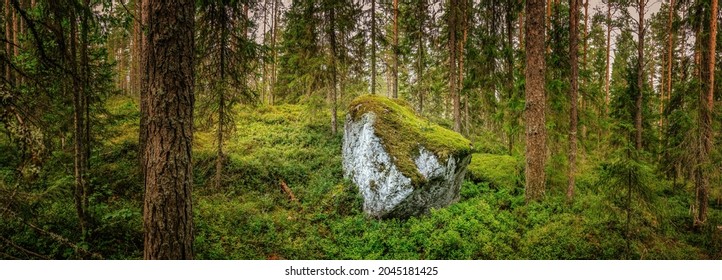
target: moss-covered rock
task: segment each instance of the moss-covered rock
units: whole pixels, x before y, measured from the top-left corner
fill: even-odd
[[[358,121],[361,117],[370,112],[376,114],[376,119],[373,125],[375,134],[382,140],[381,144],[392,157],[393,162],[402,173],[411,179],[412,183],[417,186],[424,181],[414,163],[414,159],[419,156],[419,146],[423,147],[431,152],[441,160],[446,161],[450,155],[460,158],[470,155],[472,148],[471,142],[456,132],[449,130],[416,115],[408,102],[397,99],[391,99],[376,95],[365,95],[357,98],[350,103],[348,112],[353,121]]]
[[[375,217],[406,217],[423,213],[432,208],[444,207],[458,199],[460,186],[470,159],[471,147],[470,141],[459,134],[441,127],[415,115],[407,103],[378,96],[362,96],[353,101],[349,108],[344,131],[343,162],[345,176],[355,182],[364,198],[364,209],[367,215]]]
[[[493,187],[500,188],[512,188],[517,186],[521,173],[521,169],[520,162],[514,157],[507,155],[500,155],[481,153],[474,153],[472,156],[471,162],[468,167],[468,172],[470,179],[476,182],[489,182]]]

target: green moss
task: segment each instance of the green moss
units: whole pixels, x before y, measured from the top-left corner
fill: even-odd
[[[511,156],[505,155],[499,155],[479,153],[474,153],[467,170],[471,179],[477,182],[488,182],[493,186],[499,188],[508,188],[515,187],[519,178],[521,168],[517,159]]]
[[[373,113],[377,116],[374,125],[375,133],[380,139],[385,149],[391,156],[394,163],[402,174],[410,178],[413,185],[417,186],[425,180],[417,170],[414,160],[418,155],[420,145],[433,153],[442,161],[446,162],[451,155],[457,158],[465,156],[471,153],[472,146],[470,141],[457,133],[442,127],[414,114],[413,110],[407,102],[400,100],[371,95],[366,95],[356,98],[349,106],[349,113],[354,121],[359,120],[366,113]]]

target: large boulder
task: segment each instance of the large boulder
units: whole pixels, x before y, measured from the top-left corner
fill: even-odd
[[[344,129],[343,148],[343,162],[344,176],[352,181],[358,188],[364,199],[363,208],[368,216],[378,218],[405,218],[427,212],[432,208],[444,207],[458,200],[460,186],[471,158],[471,142],[459,134],[441,127],[415,115],[407,102],[376,96],[365,95],[354,100],[349,107]]]

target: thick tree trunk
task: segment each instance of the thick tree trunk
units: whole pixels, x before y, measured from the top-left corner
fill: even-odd
[[[526,68],[525,72],[526,80],[525,94],[526,98],[525,114],[526,128],[526,166],[525,170],[526,184],[525,195],[527,201],[537,200],[541,199],[545,191],[546,136],[545,119],[545,52],[545,31],[539,26],[545,26],[544,13],[544,0],[526,0],[526,7],[527,23],[525,28],[526,32],[526,43],[525,47],[526,59]]]
[[[570,114],[569,143],[569,155],[568,186],[566,195],[568,200],[572,199],[574,195],[575,185],[576,161],[577,145],[577,119],[578,115],[577,108],[578,86],[578,65],[577,61],[578,39],[578,14],[579,8],[578,6],[579,0],[570,0],[570,43],[569,50],[571,69],[570,83],[571,87],[570,92],[570,101],[571,105]]]
[[[145,59],[142,88],[148,100],[147,141],[144,153],[146,162],[144,208],[144,259],[193,259],[192,186],[192,167],[191,156],[193,133],[193,112],[194,100],[193,87],[194,1],[188,0],[157,1],[149,0],[146,11],[148,15],[146,38],[148,43],[143,45]]]

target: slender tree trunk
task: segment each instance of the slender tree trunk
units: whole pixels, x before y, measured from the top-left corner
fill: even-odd
[[[449,0],[448,8],[449,10],[448,23],[447,23],[449,35],[449,96],[451,99],[453,110],[454,131],[461,132],[460,107],[460,98],[457,87],[458,85],[458,71],[457,66],[458,60],[457,56],[458,48],[457,36],[458,12],[457,14],[458,6],[458,0]]]
[[[454,110],[460,111],[460,105],[461,93],[463,92],[464,72],[464,64],[465,48],[468,36],[468,0],[461,0],[461,4],[459,5],[459,9],[461,13],[460,17],[458,20],[462,29],[462,37],[458,44],[459,45],[457,55],[458,63],[457,88],[457,99],[459,99],[457,106]],[[468,112],[468,97],[464,95],[465,112]],[[461,111],[456,114],[459,115],[459,132],[461,132]],[[467,131],[466,135],[468,135],[468,124],[466,127]],[[462,118],[468,118],[468,114]]]
[[[131,51],[132,61],[131,72],[130,76],[131,84],[131,90],[133,94],[139,94],[140,90],[140,76],[141,62],[140,55],[141,57],[142,48],[141,43],[143,39],[142,28],[142,24],[141,20],[143,13],[143,4],[144,0],[135,0],[135,9],[133,29],[133,47]]]
[[[589,0],[585,0],[584,3],[584,19],[583,42],[583,61],[582,66],[585,74],[587,69],[588,45],[588,28],[589,12],[588,10]],[[577,96],[579,97],[582,115],[586,112],[586,106],[587,102],[584,94],[587,93],[587,83],[586,79],[581,79],[582,88],[581,93]],[[581,141],[585,141],[587,134],[587,127],[584,121],[581,124]]]
[[[85,113],[83,127],[83,142],[84,149],[82,158],[85,171],[85,176],[87,177],[90,169],[91,133],[90,103],[91,87],[91,79],[89,50],[88,50],[90,43],[88,35],[90,27],[89,18],[90,8],[90,0],[84,0],[83,6],[81,10],[81,25],[80,58],[82,94],[82,111],[84,115]],[[87,210],[89,206],[89,198],[91,194],[90,185],[86,177],[83,190],[83,200],[86,221],[90,219]],[[84,238],[88,238],[88,232],[85,232]]]
[[[578,115],[577,108],[578,86],[578,63],[577,59],[578,45],[578,22],[579,0],[570,0],[570,42],[569,51],[571,68],[570,85],[571,83],[570,96],[570,104],[571,102],[569,137],[569,161],[567,197],[568,200],[573,199],[575,186],[576,161],[577,145],[577,129]]]
[[[279,4],[280,4],[279,0],[274,0],[271,31],[272,32],[271,37],[272,64],[271,67],[271,84],[269,92],[270,105],[274,105],[275,92],[276,74],[277,56],[276,41],[277,37]]]
[[[376,0],[371,0],[371,94],[374,95],[376,94]]]
[[[139,155],[140,167],[143,180],[146,178],[145,173],[147,169],[145,155],[147,135],[147,127],[149,108],[148,92],[144,89],[147,82],[143,71],[146,71],[147,57],[146,45],[149,37],[144,33],[143,29],[147,27],[149,15],[149,0],[138,0],[141,6],[140,11],[140,20],[139,24],[141,28],[139,35],[139,46],[140,50],[138,54],[138,58],[139,65],[137,65],[138,84],[135,86],[139,86],[140,105],[139,132]]]
[[[19,39],[18,41],[19,31],[18,24],[19,20],[18,18],[17,11],[13,10],[12,17],[12,22],[13,26],[12,31],[13,53],[13,57],[18,57],[19,55]],[[18,85],[18,84],[17,80],[19,75],[12,75],[13,79],[11,81],[14,85]]]
[[[144,259],[193,259],[192,178],[192,169],[193,109],[194,103],[193,84],[194,6],[195,2],[190,0],[155,1],[149,0],[147,12],[148,16],[146,36],[147,44],[143,45],[145,57],[142,88],[148,99],[147,144],[144,152],[147,169],[145,173],[144,220]]]
[[[511,51],[506,52],[506,62],[507,66],[506,73],[506,86],[508,94],[507,100],[511,101],[514,97],[515,88],[514,81],[514,44],[513,39],[514,35],[513,24],[513,15],[514,3],[510,1],[508,2],[506,14],[506,34],[508,47]],[[507,142],[508,155],[512,155],[514,142],[514,129],[508,129]],[[515,112],[508,108],[509,122],[510,127],[513,126],[517,118]],[[519,47],[521,48],[522,44],[522,29],[523,31],[522,13],[519,13],[519,37],[520,43]]]
[[[261,89],[261,103],[264,104],[267,96],[267,87],[268,83],[267,70],[266,59],[260,59],[261,69],[261,78],[262,82]],[[263,18],[262,29],[263,33],[262,38],[262,46],[267,46],[267,28],[268,6],[268,0],[263,0]]]
[[[676,34],[675,30],[673,30],[672,25],[674,20],[675,10],[675,0],[670,0],[669,14],[668,25],[668,44],[667,62],[666,95],[666,99],[667,101],[671,100],[672,86],[672,65],[674,57],[673,55],[674,41]],[[663,119],[666,120],[666,116],[663,115]]]
[[[12,38],[12,33],[11,26],[10,22],[12,21],[12,10],[10,5],[9,0],[5,0],[5,47],[6,54],[11,55],[12,46],[11,42]],[[9,57],[8,62],[5,66],[5,79],[10,82],[12,79],[11,59]]]
[[[635,103],[635,146],[637,150],[642,150],[642,139],[643,131],[642,122],[643,118],[642,113],[643,109],[642,106],[644,86],[644,65],[645,61],[644,57],[645,35],[646,31],[644,22],[645,10],[647,0],[638,0],[637,4],[638,6],[638,31],[637,29],[638,36],[637,53],[638,57],[637,64],[637,84],[638,92]]]
[[[526,7],[527,23],[525,28],[526,32],[526,43],[525,47],[526,59],[526,68],[525,72],[526,80],[525,94],[526,98],[525,114],[526,126],[526,165],[525,172],[526,184],[525,195],[527,201],[537,200],[541,199],[545,191],[546,136],[545,119],[545,51],[545,32],[539,26],[545,26],[544,13],[544,0],[526,0]]]
[[[329,23],[330,27],[328,32],[331,49],[331,61],[332,87],[330,99],[331,103],[331,130],[333,135],[337,135],[337,70],[336,59],[337,53],[336,26],[335,11],[335,7],[328,9]]]
[[[87,233],[86,202],[85,196],[86,184],[85,137],[84,129],[85,127],[84,93],[85,93],[80,77],[82,77],[78,64],[77,35],[77,16],[73,11],[70,16],[71,21],[70,26],[69,42],[70,48],[66,60],[71,72],[68,77],[72,86],[73,102],[73,131],[74,143],[73,147],[74,153],[74,175],[75,179],[74,192],[74,201],[82,237],[85,237]]]
[[[631,170],[628,170],[627,187],[626,210],[625,234],[626,246],[626,255],[627,259],[630,259],[631,249],[631,237],[630,233],[631,215],[632,210],[631,206],[632,198],[632,175]],[[628,156],[631,160],[631,156],[628,151]]]
[[[393,75],[392,80],[393,78],[392,88],[393,98],[398,98],[398,56],[399,52],[398,33],[398,11],[399,13],[398,4],[398,0],[394,0],[394,9],[393,14],[394,12],[393,33],[394,31],[393,38]]]
[[[699,113],[700,144],[699,151],[699,163],[697,167],[696,198],[696,205],[697,211],[694,223],[697,227],[705,224],[707,219],[710,180],[709,176],[710,154],[712,151],[713,142],[712,119],[714,100],[714,84],[717,26],[718,4],[717,0],[710,0],[710,21],[708,27],[708,31],[705,35],[708,42],[707,50],[701,55],[704,57],[702,63],[703,84],[700,96]]]
[[[611,30],[611,22],[612,18],[611,8],[611,4],[607,3],[607,17],[606,21],[607,25],[606,56],[605,55],[606,60],[605,75],[605,108],[604,112],[605,117],[607,116],[610,104],[610,64]]]
[[[419,19],[419,25],[417,47],[418,56],[417,59],[417,87],[419,98],[419,114],[423,113],[425,90],[423,82],[424,80],[424,50],[425,48],[423,42],[424,35],[425,17],[427,11],[425,5],[426,0],[419,0],[417,6],[418,10],[417,15]]]
[[[216,138],[217,144],[217,149],[215,181],[215,187],[218,191],[222,186],[222,182],[224,155],[223,151],[224,133],[224,120],[226,113],[226,62],[226,52],[228,48],[228,17],[225,15],[218,15],[220,20],[221,30],[219,63],[220,87],[217,88],[218,92],[218,125]],[[223,4],[219,4],[224,8],[220,9],[225,12],[227,7]]]

